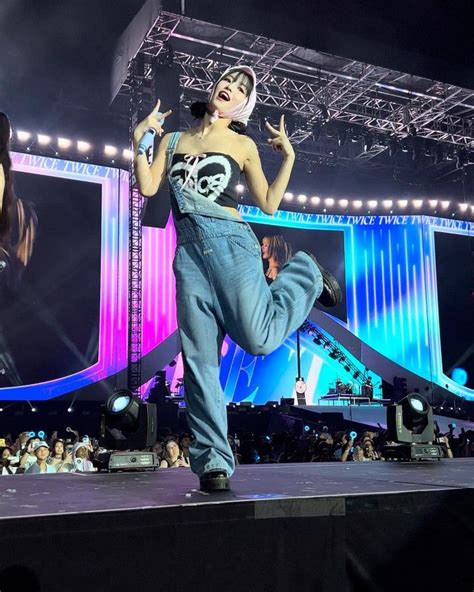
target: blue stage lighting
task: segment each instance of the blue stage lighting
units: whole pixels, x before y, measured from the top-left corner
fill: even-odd
[[[465,369],[458,367],[454,368],[451,374],[451,377],[454,381],[462,386],[466,385],[468,379],[468,375]]]

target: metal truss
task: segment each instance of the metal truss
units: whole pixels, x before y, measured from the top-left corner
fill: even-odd
[[[142,353],[142,226],[141,219],[143,199],[137,188],[133,167],[133,163],[131,160],[129,172],[129,253],[128,269],[129,273],[128,294],[128,364],[127,381],[128,389],[139,395],[142,383],[142,369],[141,365]],[[137,61],[133,60],[130,65],[130,78],[132,82],[130,88],[130,138],[137,123],[138,113],[140,109],[142,97],[142,82],[137,72]]]
[[[283,111],[294,116],[298,125],[291,132],[292,144],[299,144],[312,139],[314,125],[322,121],[322,113],[333,121],[364,128],[366,132],[402,138],[407,135],[410,123],[415,129],[418,137],[433,141],[446,142],[465,148],[474,148],[474,91],[360,62],[323,53],[259,36],[166,12],[162,12],[145,39],[139,51],[148,63],[144,78],[151,80],[154,61],[173,61],[181,70],[180,81],[184,95],[206,96],[212,86],[216,73],[228,66],[243,63],[252,64],[259,78],[258,105],[260,109]],[[357,155],[360,160],[370,160],[385,150],[387,146],[376,142],[372,148]],[[130,88],[130,77],[120,91],[126,94]]]

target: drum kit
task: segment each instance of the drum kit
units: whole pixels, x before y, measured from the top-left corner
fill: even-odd
[[[337,378],[335,383],[332,384],[329,390],[330,393],[335,394],[342,395],[346,394],[350,395],[357,394],[354,391],[354,386],[353,382],[349,381],[348,383],[343,383],[341,379]]]

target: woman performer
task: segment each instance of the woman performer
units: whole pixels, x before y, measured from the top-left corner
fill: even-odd
[[[177,247],[173,264],[176,280],[178,324],[183,353],[185,392],[188,420],[193,436],[190,452],[191,468],[199,476],[201,489],[208,491],[227,490],[234,467],[234,458],[227,439],[226,404],[219,377],[221,347],[226,334],[251,355],[266,355],[273,351],[304,322],[316,299],[326,305],[335,305],[342,297],[336,280],[308,253],[299,250],[281,270],[274,282],[268,287],[263,271],[259,241],[237,210],[238,200],[235,188],[243,172],[254,202],[261,210],[270,215],[277,211],[289,181],[295,158],[294,151],[285,132],[283,115],[278,130],[266,123],[270,135],[269,144],[283,155],[281,167],[273,183],[269,186],[262,169],[257,146],[245,133],[246,125],[256,103],[256,76],[250,67],[240,65],[227,70],[214,85],[207,103],[194,103],[191,108],[193,115],[201,121],[197,126],[184,132],[167,133],[160,142],[156,156],[150,167],[145,155],[138,154],[138,145],[144,133],[151,127],[162,136],[162,123],[171,112],[159,113],[160,100],[149,116],[134,130],[135,168],[139,189],[144,196],[153,196],[167,176],[170,186],[172,209],[177,236]]]

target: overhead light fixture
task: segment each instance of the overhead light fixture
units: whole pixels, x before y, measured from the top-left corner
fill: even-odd
[[[37,134],[37,139],[39,144],[42,145],[48,145],[51,141],[51,136],[44,134]]]
[[[432,199],[431,198],[428,202],[431,208],[436,208],[438,203],[438,200]]]
[[[115,146],[109,145],[105,145],[104,148],[104,155],[108,157],[113,157],[117,155],[118,151],[118,150]]]
[[[285,192],[284,197],[285,200],[288,201],[292,201],[294,196],[293,193],[289,192]]]
[[[352,202],[352,206],[357,209],[360,209],[362,207],[363,203],[361,200],[355,200]]]
[[[417,209],[419,209],[421,208],[423,204],[423,200],[421,199],[414,199],[412,202],[413,207]]]
[[[330,206],[329,207],[334,205],[335,201],[333,198],[327,197],[329,198],[325,198],[324,202],[326,206]]]
[[[25,142],[29,140],[31,138],[32,134],[29,132],[21,130],[19,130],[15,133],[17,133],[17,137],[20,142]]]
[[[84,153],[90,150],[91,149],[91,145],[89,142],[83,141],[77,141],[77,150],[80,152]]]
[[[57,141],[58,147],[61,149],[66,149],[70,148],[72,144],[72,140],[66,138],[60,137],[59,137]]]
[[[440,201],[441,208],[444,210],[448,209],[450,204],[450,201],[446,200],[441,200],[443,201]]]
[[[366,203],[368,203],[368,207],[371,209],[373,209],[377,208],[378,204],[379,203],[375,200],[370,200]]]
[[[297,201],[300,203],[306,203],[307,199],[307,196],[304,194],[299,194],[297,197]]]
[[[317,196],[312,196],[310,199],[311,204],[314,205],[319,205],[321,200],[321,198]]]
[[[131,160],[133,157],[133,151],[129,149],[124,149],[122,153],[123,158],[127,160]]]
[[[345,208],[348,206],[348,199],[340,199],[338,203],[340,207]]]
[[[236,189],[237,193],[241,194],[245,191],[245,187],[242,183],[238,183],[236,186]]]
[[[397,203],[400,208],[406,208],[408,205],[408,200],[404,199],[400,199],[402,200],[398,200]]]
[[[382,204],[385,209],[391,209],[393,206],[393,201],[391,200],[383,200]]]

